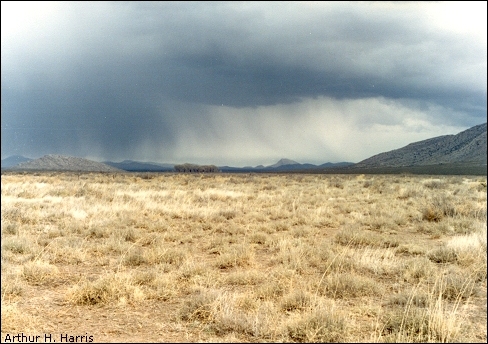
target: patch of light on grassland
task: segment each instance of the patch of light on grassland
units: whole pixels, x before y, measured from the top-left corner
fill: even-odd
[[[467,235],[463,235],[457,236],[452,238],[448,241],[447,246],[457,250],[476,250],[487,246],[487,233],[486,222],[485,224],[480,225],[479,231]]]
[[[71,212],[73,218],[82,220],[86,218],[88,214],[83,210],[76,209],[72,209]]]

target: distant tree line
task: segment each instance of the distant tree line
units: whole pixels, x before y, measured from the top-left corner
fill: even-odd
[[[219,172],[219,170],[217,166],[213,165],[200,165],[185,163],[186,164],[179,165],[175,165],[174,168],[176,172],[195,172],[200,173]]]

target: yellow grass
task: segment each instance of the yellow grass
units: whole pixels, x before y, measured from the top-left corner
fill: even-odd
[[[49,334],[60,343],[60,335],[84,336],[98,342],[138,341],[147,342],[189,341],[218,342],[392,342],[486,342],[486,289],[487,273],[486,230],[487,212],[486,177],[388,175],[151,174],[2,173],[2,232],[2,341],[21,333],[32,336]]]

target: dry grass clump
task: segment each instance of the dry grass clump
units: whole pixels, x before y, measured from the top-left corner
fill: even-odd
[[[312,295],[308,292],[300,289],[298,290],[294,290],[288,294],[284,295],[280,303],[280,306],[283,311],[291,312],[292,311],[301,311],[306,309],[310,307],[312,303]]]
[[[407,255],[420,256],[425,255],[426,251],[426,249],[425,248],[418,245],[411,243],[407,243],[409,244],[402,244],[398,246],[395,250],[395,254],[402,255]]]
[[[285,268],[278,268],[270,273],[266,281],[258,285],[255,291],[255,294],[258,299],[265,301],[270,301],[275,302],[281,299],[281,297],[289,291],[293,281],[297,278],[294,270],[290,270]]]
[[[460,271],[454,271],[448,271],[445,276],[438,281],[435,285],[433,293],[442,297],[442,298],[450,301],[465,300],[469,298],[477,292],[474,288],[475,282],[471,276],[466,276]]]
[[[413,306],[418,307],[427,307],[430,301],[428,293],[416,293],[410,294],[406,292],[401,292],[390,297],[387,304],[393,305],[397,305],[403,307],[409,307]]]
[[[430,200],[428,204],[425,207],[422,213],[422,219],[431,222],[437,222],[441,221],[445,217],[454,217],[456,214],[456,209],[451,202],[447,197],[437,196]]]
[[[121,273],[115,274],[108,274],[94,281],[86,280],[81,281],[68,292],[67,299],[69,303],[77,305],[91,305],[106,304],[112,302],[123,304],[137,302],[143,300],[145,296],[143,290],[136,284],[135,284],[130,275]]]
[[[212,303],[217,299],[219,294],[215,291],[211,292],[200,292],[189,299],[190,300],[185,301],[183,305],[180,309],[178,315],[180,319],[187,321],[194,321],[196,320],[204,322],[211,321],[213,316],[212,311]]]
[[[226,269],[234,267],[244,267],[252,264],[253,260],[253,252],[249,245],[243,244],[236,244],[222,250],[222,252],[218,258],[216,262],[216,266],[221,269]]]
[[[308,342],[327,343],[342,342],[346,339],[347,323],[347,319],[338,308],[333,305],[325,304],[314,308],[312,311],[305,312],[298,315],[288,322],[287,327],[287,333],[290,340],[298,342]]]
[[[380,295],[384,289],[375,280],[365,276],[361,276],[353,273],[335,273],[328,276],[324,279],[323,284],[319,289],[320,294],[329,297],[339,299],[355,298],[358,297]]]
[[[198,323],[200,326],[218,336],[225,336],[231,333],[235,335],[244,335],[253,338],[268,338],[271,330],[269,317],[275,312],[273,308],[267,309],[270,305],[264,303],[257,307],[251,307],[251,311],[247,311],[240,307],[250,308],[245,306],[247,302],[243,302],[234,294],[227,292],[219,292],[215,290],[207,290],[205,291],[199,291],[183,304],[178,313],[178,318],[184,321]]]
[[[94,335],[96,341],[189,342],[317,342],[440,341],[486,342],[486,213],[486,178],[465,176],[436,177],[405,175],[398,176],[376,175],[215,174],[211,175],[159,173],[144,174],[2,173],[2,261],[2,333],[50,333],[74,333],[74,329]]]
[[[444,246],[435,249],[430,252],[429,252],[428,256],[430,260],[436,263],[453,263],[457,262],[457,256],[456,252],[453,248]]]
[[[129,266],[138,266],[144,264],[148,262],[147,258],[145,257],[142,249],[137,247],[128,251],[124,257],[123,260],[124,265]]]
[[[2,241],[2,251],[9,251],[15,254],[25,254],[30,252],[31,250],[31,245],[25,237],[10,237],[3,240]]]
[[[59,273],[59,269],[54,265],[52,265],[47,262],[37,260],[35,261],[29,262],[23,265],[22,276],[28,283],[36,285],[37,284],[51,283],[57,279]]]
[[[252,271],[237,271],[231,272],[226,276],[224,281],[224,285],[240,285],[247,286],[258,285],[262,283],[266,282],[267,276],[260,272],[251,270]]]
[[[446,182],[440,179],[430,179],[426,181],[424,181],[423,186],[429,189],[441,189],[445,187],[446,183]]]
[[[373,247],[396,247],[400,244],[397,239],[387,236],[374,233],[369,231],[363,230],[357,227],[347,227],[336,234],[335,238],[336,242],[342,245],[356,247],[364,247],[368,246]]]
[[[1,286],[1,290],[2,300],[5,298],[9,298],[17,296],[21,296],[25,294],[25,287],[22,281],[14,276],[6,278],[2,276]]]
[[[389,304],[402,306],[388,313],[380,330],[378,341],[389,342],[451,342],[458,341],[470,329],[464,326],[467,316],[460,307],[463,301],[470,298],[472,290],[468,283],[454,282],[449,278],[441,277],[434,282],[434,286],[426,293],[419,294],[416,290],[408,296],[404,294],[396,296],[390,299]]]
[[[425,257],[416,257],[407,260],[404,265],[402,276],[404,280],[410,283],[415,284],[419,282],[424,281],[432,277],[436,273],[436,269],[434,263],[430,260]]]
[[[452,250],[456,256],[456,262],[459,266],[463,267],[465,271],[479,281],[486,280],[487,274],[487,243],[486,226],[483,226],[475,232],[470,234],[452,237],[447,243],[446,246],[448,250]]]

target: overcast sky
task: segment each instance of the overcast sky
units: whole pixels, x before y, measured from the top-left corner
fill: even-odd
[[[487,120],[487,2],[224,2],[9,2],[1,1],[1,158],[17,154],[36,159],[46,154],[65,154],[97,160],[121,161],[125,159],[173,163],[186,162],[237,166],[273,164],[282,157],[317,164],[343,161],[358,162],[378,153],[402,147],[409,143],[437,136],[457,133]]]

